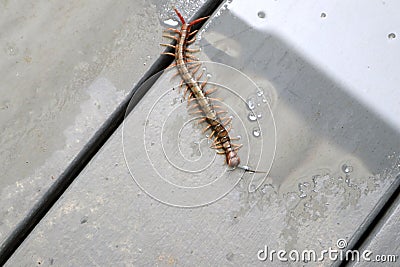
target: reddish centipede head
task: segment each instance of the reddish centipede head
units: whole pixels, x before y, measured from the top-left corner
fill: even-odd
[[[231,150],[233,151],[229,151],[226,155],[226,160],[229,167],[233,168],[237,167],[240,163],[240,159],[236,152],[236,151]]]
[[[186,24],[185,20],[179,11],[175,8],[174,9],[175,13],[176,13],[180,20],[182,24]]]

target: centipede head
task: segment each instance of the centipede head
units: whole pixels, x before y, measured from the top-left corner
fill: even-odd
[[[189,31],[192,26],[197,24],[209,18],[209,16],[205,16],[207,17],[202,17],[190,22],[188,26],[188,29]],[[179,18],[182,24],[183,26],[183,24],[187,24],[184,18],[180,12],[179,12],[177,8],[174,7],[174,10],[177,15]]]
[[[232,168],[236,168],[240,163],[240,159],[236,151],[233,150],[226,153],[226,161],[228,166]]]

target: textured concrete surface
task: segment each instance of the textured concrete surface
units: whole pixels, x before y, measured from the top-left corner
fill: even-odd
[[[160,48],[151,44],[159,43],[164,21],[171,11],[168,1],[101,1],[70,1],[66,3],[57,3],[45,1],[37,1],[33,3],[18,3],[10,1],[0,1],[0,72],[2,76],[0,83],[0,128],[1,159],[0,170],[0,242],[2,242],[13,228],[53,182],[82,148],[159,55]],[[191,15],[202,2],[177,4],[187,16]]]
[[[364,62],[351,61],[353,68],[349,68],[346,53],[352,53],[347,46],[339,47],[331,40],[346,40],[354,31],[349,22],[346,28],[333,19],[327,29],[324,23],[345,7],[333,9],[331,4],[323,11],[307,7],[280,5],[280,1],[268,1],[268,6],[239,5],[245,1],[234,1],[216,13],[201,35],[202,59],[223,63],[240,70],[261,88],[255,88],[245,79],[239,79],[238,85],[246,81],[248,86],[233,87],[238,78],[229,71],[207,64],[207,71],[211,73],[210,82],[216,82],[233,90],[219,90],[236,121],[243,120],[234,127],[244,143],[258,154],[269,155],[272,146],[268,142],[273,136],[273,130],[267,127],[272,119],[267,106],[271,107],[276,127],[276,152],[272,167],[266,180],[258,179],[263,184],[254,192],[249,192],[251,174],[243,175],[238,169],[227,175],[221,157],[215,157],[212,167],[203,171],[196,166],[199,155],[209,160],[213,155],[203,143],[200,126],[186,123],[191,117],[182,110],[181,99],[169,82],[168,74],[156,84],[131,113],[124,124],[69,189],[8,262],[8,266],[27,265],[192,265],[237,265],[242,266],[271,264],[270,259],[262,263],[257,257],[258,252],[267,246],[269,250],[312,250],[337,249],[337,241],[342,238],[348,242],[400,172],[400,151],[399,125],[391,118],[384,120],[385,111],[361,97],[355,97],[353,89],[362,78],[366,84],[383,79],[381,67],[370,72]],[[214,187],[225,189],[233,184],[226,176],[238,182],[226,196],[212,204],[194,209],[173,207],[205,203],[202,194],[189,204],[183,196],[190,196],[190,190],[210,182],[211,175],[222,178],[211,181],[224,181]],[[366,41],[371,37],[366,33],[355,36],[368,44],[363,48],[371,54],[381,41],[371,44]],[[167,190],[153,178],[158,176],[173,184],[183,185],[176,189]],[[381,31],[387,51],[393,51],[392,42],[385,29]],[[283,34],[301,22],[302,34],[292,36]],[[322,54],[328,51],[334,71],[326,67]],[[331,261],[326,259],[309,265],[331,265]],[[252,160],[253,154],[246,147],[241,153]],[[349,69],[355,73],[365,67],[363,74],[353,76],[348,73]],[[323,42],[326,46],[322,52],[313,50]],[[268,167],[269,163],[261,157],[260,167]],[[390,58],[384,58],[383,67],[392,64]],[[273,265],[287,265],[275,257]],[[269,16],[268,7],[281,16]],[[387,101],[397,101],[395,91]],[[344,66],[348,67],[343,77],[340,70]],[[166,158],[178,166],[166,165]],[[323,41],[325,36],[331,36],[330,42]],[[183,147],[181,159],[177,147]],[[258,146],[258,140],[264,140],[265,144]],[[132,152],[145,150],[145,155]],[[261,133],[253,134],[258,126]],[[393,88],[395,83],[384,82]],[[258,120],[251,119],[254,112]],[[298,18],[294,22],[287,18]]]
[[[360,261],[359,263],[356,263],[352,266],[376,266],[380,265],[389,266],[398,266],[400,261],[400,234],[399,236],[400,228],[399,222],[400,220],[400,197],[393,203],[393,207],[385,217],[382,222],[375,231],[371,232],[369,237],[366,243],[360,250],[361,253],[367,250],[372,251],[370,258],[371,262]]]

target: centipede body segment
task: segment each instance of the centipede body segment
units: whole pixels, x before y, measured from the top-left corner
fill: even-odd
[[[167,28],[164,37],[172,39],[176,41],[176,45],[170,44],[160,44],[164,46],[174,48],[174,53],[170,52],[164,52],[163,54],[172,56],[176,59],[172,65],[177,67],[178,75],[183,79],[179,87],[184,89],[183,96],[187,98],[189,108],[192,114],[201,116],[199,122],[207,123],[204,132],[211,131],[210,137],[213,141],[212,148],[219,150],[217,154],[224,154],[226,158],[226,163],[233,168],[238,167],[240,163],[240,159],[238,155],[238,150],[241,145],[233,144],[229,132],[231,128],[231,118],[223,117],[221,115],[226,113],[220,105],[214,104],[222,100],[209,97],[217,88],[206,89],[208,78],[201,82],[199,81],[204,74],[204,70],[199,72],[201,65],[197,57],[191,54],[199,51],[199,49],[192,49],[187,47],[197,39],[195,35],[197,31],[191,31],[192,26],[203,21],[209,17],[198,18],[188,24],[178,10],[174,9],[182,24],[180,29]]]

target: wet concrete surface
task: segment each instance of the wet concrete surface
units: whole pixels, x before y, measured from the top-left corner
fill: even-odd
[[[252,175],[237,170],[227,173],[221,157],[213,157],[202,137],[200,127],[185,125],[192,117],[179,109],[186,104],[172,87],[178,85],[166,73],[143,98],[116,133],[86,168],[9,261],[7,265],[162,265],[270,265],[270,260],[260,261],[256,255],[267,246],[271,250],[301,251],[309,249],[319,251],[330,248],[337,249],[342,238],[347,243],[357,237],[356,232],[396,180],[400,171],[400,141],[397,120],[391,117],[384,120],[387,109],[370,105],[370,99],[355,96],[354,89],[362,77],[373,86],[378,84],[383,68],[376,66],[374,72],[341,75],[340,67],[346,65],[348,49],[328,49],[332,65],[329,69],[316,46],[306,49],[308,43],[318,44],[329,33],[338,39],[344,36],[334,27],[324,31],[311,19],[301,20],[308,25],[301,34],[290,37],[284,34],[294,26],[285,16],[295,15],[290,7],[271,1],[262,10],[240,7],[240,0],[218,11],[205,27],[198,44],[203,47],[199,58],[226,64],[244,73],[258,88],[246,85],[235,88],[233,84],[249,81],[235,79],[231,72],[207,64],[207,72],[213,73],[209,80],[231,89],[218,92],[237,121],[235,134],[249,137],[246,143],[257,155],[244,148],[242,155],[254,166],[254,158],[262,158],[258,168],[268,168],[270,164],[264,157],[276,146],[272,167],[268,175],[255,176],[255,192],[250,182]],[[318,22],[335,14],[332,5],[326,4],[322,18],[320,10],[303,8],[296,9],[305,19],[316,13]],[[211,181],[216,188],[228,189],[225,196],[222,190],[210,195],[196,189],[209,184],[213,174],[217,178]],[[199,157],[213,166],[206,170],[193,169]],[[389,78],[384,87],[395,103],[396,95],[388,86],[395,86]],[[267,13],[259,13],[268,7],[283,16],[274,19]],[[167,189],[158,182],[157,175],[176,187]],[[364,62],[353,62],[353,73],[364,67]],[[333,263],[328,260],[308,264],[326,266]],[[379,41],[363,48],[372,50],[381,45]],[[176,128],[188,131],[185,127],[189,127],[193,134],[181,134]],[[251,112],[263,115],[256,120],[251,119]],[[287,265],[275,258],[273,265]],[[276,140],[271,127],[271,122],[276,128]],[[254,127],[259,127],[261,134],[254,134]],[[194,209],[175,206],[203,206]],[[179,152],[189,163],[178,159]],[[164,165],[170,159],[176,166]],[[264,28],[265,18],[270,24]],[[204,201],[216,196],[215,201]],[[100,81],[106,88],[107,82]],[[385,50],[390,51],[392,43]]]
[[[370,253],[364,255],[368,256],[368,262],[362,261],[354,263],[352,266],[374,266],[378,265],[393,266],[398,266],[400,251],[400,237],[399,233],[400,229],[399,223],[400,219],[400,198],[398,197],[393,203],[391,208],[376,229],[370,233],[369,237],[363,246],[359,250],[361,260],[365,251],[370,251]]]
[[[2,80],[0,86],[2,97],[0,104],[1,149],[0,180],[0,243],[4,240],[35,203],[66,168],[72,160],[119,104],[149,67],[159,56],[160,50],[159,46],[147,45],[159,42],[163,27],[161,23],[167,15],[158,11],[165,8],[166,2],[123,1],[116,4],[111,1],[90,1],[86,2],[72,1],[65,3],[50,3],[46,1],[24,4],[2,0],[0,14],[0,51]],[[176,6],[180,7],[190,7],[184,15],[191,15],[202,2]]]

